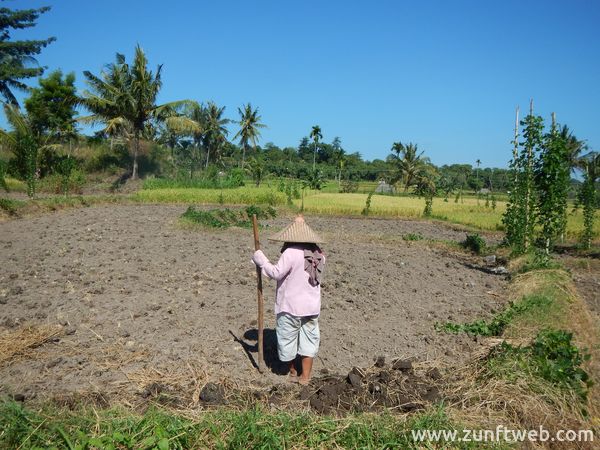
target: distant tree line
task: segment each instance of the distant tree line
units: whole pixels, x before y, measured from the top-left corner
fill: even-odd
[[[580,156],[585,146],[564,126],[560,127],[553,121],[550,131],[544,134],[542,119],[530,113],[522,123],[522,141],[516,135],[514,156],[510,169],[482,168],[480,158],[472,164],[433,165],[415,143],[393,142],[386,158],[366,161],[359,152],[346,152],[340,137],[324,143],[322,127],[315,125],[300,139],[297,147],[279,147],[273,143],[260,144],[261,132],[265,127],[258,108],[249,103],[237,108],[237,118],[227,118],[224,105],[187,99],[158,104],[157,99],[162,87],[162,64],[151,70],[145,53],[140,46],[136,46],[132,62],[120,53],[98,73],[83,72],[87,88],[79,93],[75,87],[75,74],[57,70],[38,80],[38,86],[30,88],[22,80],[42,75],[44,69],[35,65],[35,56],[55,39],[16,41],[11,39],[11,30],[30,28],[48,8],[15,11],[0,7],[0,94],[10,130],[0,130],[0,187],[8,189],[4,176],[9,175],[26,181],[29,195],[34,196],[37,180],[49,176],[58,177],[66,193],[73,174],[108,171],[125,171],[132,180],[147,174],[181,180],[203,177],[216,182],[226,174],[231,185],[242,183],[249,175],[258,186],[268,176],[305,180],[303,186],[320,190],[325,180],[333,180],[344,193],[356,188],[356,181],[383,181],[396,186],[399,191],[415,193],[426,198],[426,214],[431,213],[433,196],[442,196],[447,201],[451,194],[458,203],[466,190],[484,195],[509,191],[509,209],[505,221],[509,237],[517,247],[524,250],[532,244],[534,231],[539,224],[548,249],[564,230],[566,199],[570,196],[583,205],[587,222],[592,221],[597,203],[597,154],[593,152]],[[94,136],[81,136],[80,123],[101,126]],[[29,92],[22,110],[12,89]],[[574,168],[579,168],[583,182],[571,178]]]

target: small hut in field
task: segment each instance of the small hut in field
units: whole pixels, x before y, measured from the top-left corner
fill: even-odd
[[[392,194],[396,193],[395,192],[395,187],[387,183],[383,180],[381,180],[375,190],[375,193]]]

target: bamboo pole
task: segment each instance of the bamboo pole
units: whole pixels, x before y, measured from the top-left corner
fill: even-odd
[[[258,321],[257,325],[258,329],[258,359],[257,363],[259,372],[263,374],[264,368],[264,354],[263,350],[264,318],[263,293],[261,268],[257,266],[256,268],[257,278],[257,290],[258,312]],[[252,215],[255,251],[260,249],[257,219],[255,214]]]

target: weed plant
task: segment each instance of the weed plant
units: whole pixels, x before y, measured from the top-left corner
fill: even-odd
[[[252,227],[252,217],[255,213],[258,219],[268,219],[276,217],[277,214],[275,209],[271,207],[263,208],[255,205],[251,205],[243,209],[237,210],[227,209],[213,209],[206,211],[197,209],[191,206],[182,214],[181,219],[189,223],[214,228],[227,228],[233,226],[248,228]]]
[[[470,234],[466,236],[466,239],[461,244],[463,247],[477,254],[482,254],[487,247],[485,240],[478,234]]]
[[[442,324],[436,323],[435,328],[439,331],[444,331],[456,334],[465,332],[470,335],[487,336],[500,336],[505,329],[516,317],[525,313],[531,314],[531,311],[535,309],[543,309],[550,308],[554,302],[551,297],[543,295],[533,295],[524,297],[521,301],[515,303],[511,302],[507,308],[499,313],[489,320],[479,320],[472,322],[461,324],[447,322]]]

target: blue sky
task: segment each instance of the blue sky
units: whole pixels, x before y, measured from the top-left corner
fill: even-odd
[[[226,107],[226,117],[237,119],[237,108],[247,101],[258,107],[266,126],[261,143],[272,142],[280,146],[295,146],[318,123],[326,143],[339,136],[347,152],[360,152],[365,159],[386,158],[394,141],[415,142],[435,164],[471,163],[480,158],[483,166],[505,167],[510,159],[515,107],[527,110],[530,97],[535,99],[535,111],[549,122],[552,111],[592,148],[600,151],[600,2],[592,0],[498,1],[231,1],[143,1],[7,0],[2,5],[13,9],[52,5],[52,10],[41,17],[36,27],[13,35],[22,38],[57,37],[57,41],[45,49],[38,59],[41,65],[76,73],[78,88],[84,88],[83,69],[99,73],[105,63],[112,62],[117,51],[132,57],[135,44],[142,45],[153,67],[164,63],[161,102],[187,98],[202,101],[212,100]]]

